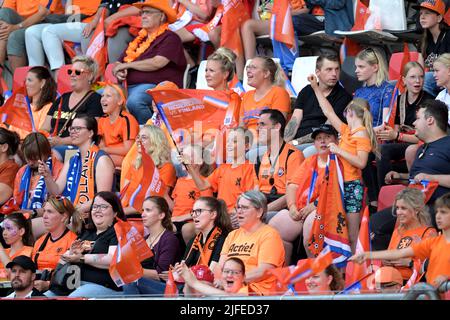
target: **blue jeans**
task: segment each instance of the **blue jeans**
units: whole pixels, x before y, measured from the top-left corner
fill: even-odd
[[[117,291],[94,283],[83,281],[81,281],[81,285],[74,291],[68,296],[71,297],[85,297],[89,298],[94,297],[105,297],[112,296],[123,295],[123,291]]]
[[[440,89],[436,84],[436,82],[433,75],[433,72],[426,72],[425,74],[424,85],[423,90],[428,93],[434,97],[435,97],[439,94],[440,90]]]
[[[151,279],[143,278],[143,277],[132,283],[128,284],[123,287],[123,293],[126,295],[160,295],[164,294],[166,283],[164,282]]]
[[[152,110],[152,97],[146,93],[146,90],[154,88],[157,85],[153,84],[140,84],[136,85],[128,86],[128,92],[127,107],[129,111],[137,120],[140,125],[145,124],[151,117],[153,113]]]

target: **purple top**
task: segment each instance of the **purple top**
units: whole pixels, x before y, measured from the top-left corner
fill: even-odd
[[[172,231],[166,230],[162,235],[159,240],[157,244],[153,248],[153,252],[154,256],[150,258],[145,260],[141,263],[144,269],[155,269],[159,274],[163,271],[168,271],[171,264],[173,265],[180,260],[181,255],[180,248],[180,244],[178,239]]]
[[[185,57],[181,40],[178,35],[171,31],[167,30],[155,39],[147,50],[134,61],[139,61],[152,58],[158,55],[165,57],[170,61],[168,64],[160,69],[153,71],[140,71],[132,69],[128,69],[127,80],[127,85],[134,85],[146,83],[156,85],[163,81],[171,81],[181,88],[183,87],[183,76],[187,63]],[[125,51],[118,60],[122,61],[125,56]]]

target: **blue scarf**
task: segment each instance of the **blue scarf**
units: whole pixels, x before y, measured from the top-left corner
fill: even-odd
[[[82,170],[82,161],[80,151],[78,151],[70,160],[69,166],[69,170],[67,176],[67,180],[65,188],[62,194],[64,197],[69,198],[70,201],[75,201],[77,194],[80,179]]]
[[[46,198],[47,192],[45,181],[43,176],[41,176],[35,188],[32,193],[31,199],[29,199],[29,192],[31,177],[31,167],[27,166],[22,177],[20,184],[19,191],[24,193],[24,197],[22,203],[20,207],[22,209],[35,209],[42,208],[44,202]],[[52,160],[50,155],[46,163],[52,173]]]

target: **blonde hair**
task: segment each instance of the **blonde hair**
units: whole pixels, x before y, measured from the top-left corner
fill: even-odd
[[[126,103],[127,99],[126,92],[121,86],[116,84],[115,84],[110,83],[106,84],[104,89],[108,88],[106,87],[112,88],[116,96],[117,97],[122,100],[122,104],[121,105],[120,104],[121,110],[125,110]]]
[[[409,188],[405,188],[396,195],[393,207],[393,211],[395,212],[398,199],[399,200],[403,200],[406,204],[406,205],[410,207],[417,212],[417,218],[421,224],[421,225],[430,226],[431,221],[430,216],[428,209],[425,205],[425,196],[423,192],[417,189]]]
[[[220,63],[222,72],[228,72],[229,74],[227,78],[227,81],[231,81],[233,79],[235,72],[236,66],[235,62],[236,58],[237,57],[235,53],[229,49],[224,47],[219,47],[214,53],[209,56],[207,60],[210,61],[216,61]]]
[[[170,147],[167,139],[163,131],[158,127],[151,125],[145,125],[141,128],[140,132],[146,132],[149,136],[149,146],[146,150],[147,154],[149,154],[154,162],[157,168],[165,163],[170,162],[171,158],[170,153]],[[142,165],[142,155],[138,154],[134,164],[136,170]]]
[[[277,62],[274,61],[271,57],[263,56],[259,56],[254,58],[255,59],[261,59],[263,62],[263,69],[270,72],[270,80],[272,84],[280,87],[284,88],[285,84],[285,79],[283,76],[283,72],[281,65]]]
[[[366,129],[369,136],[371,142],[372,150],[379,159],[380,157],[380,153],[378,149],[378,145],[375,133],[373,129],[372,122],[373,121],[371,113],[369,104],[367,100],[360,98],[355,98],[347,105],[346,110],[352,110],[356,116],[356,117],[363,120],[363,125]]]
[[[450,68],[450,53],[443,53],[445,54],[441,54],[433,63],[433,67],[434,69],[434,64],[438,62],[444,65],[445,67]]]
[[[424,74],[424,69],[421,64],[420,64],[416,61],[410,61],[404,66],[402,76],[405,77],[407,76],[408,72],[412,69],[417,68],[421,69]]]
[[[97,62],[90,57],[86,55],[78,55],[80,56],[75,56],[72,60],[72,64],[76,63],[77,62],[83,63],[86,67],[91,73],[91,77],[90,82],[92,83],[96,81],[99,76],[98,73],[99,70]]]
[[[374,48],[369,47],[359,52],[355,59],[362,60],[372,66],[376,64],[378,65],[378,70],[376,76],[375,84],[378,88],[383,82],[388,80],[388,73],[387,64],[384,58],[378,50]]]
[[[77,211],[72,203],[67,197],[50,195],[47,200],[47,201],[56,211],[62,215],[67,213],[68,217],[67,225],[71,220],[71,229],[75,232],[80,232],[82,225],[81,219],[82,220],[80,213]]]

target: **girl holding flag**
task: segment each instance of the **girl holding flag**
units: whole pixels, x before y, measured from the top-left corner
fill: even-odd
[[[105,191],[112,191],[114,187],[114,166],[113,162],[109,156],[97,146],[98,132],[97,122],[95,118],[80,114],[71,123],[69,128],[71,143],[79,149],[77,153],[68,161],[64,165],[58,178],[54,180],[48,167],[43,161],[39,161],[39,174],[44,176],[45,182],[49,193],[53,195],[57,195],[61,194],[73,202],[79,212],[86,218],[93,199],[96,192]]]
[[[356,98],[351,101],[344,111],[347,122],[347,125],[341,121],[334,111],[331,105],[320,90],[315,75],[309,75],[308,80],[315,93],[324,114],[336,130],[342,135],[338,145],[332,142],[328,145],[330,152],[336,154],[342,162],[343,168],[344,190],[344,208],[346,212],[346,219],[348,224],[349,236],[352,252],[355,251],[359,231],[360,213],[362,206],[364,192],[362,178],[362,171],[366,166],[368,161],[369,153],[374,152],[378,155],[378,147],[374,131],[372,125],[372,116],[370,111],[368,102],[364,99]]]

